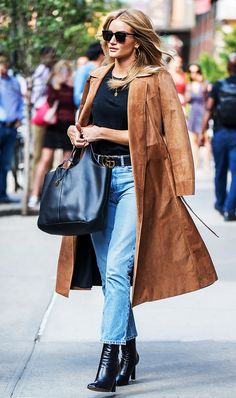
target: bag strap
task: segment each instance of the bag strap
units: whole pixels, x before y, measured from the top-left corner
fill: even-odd
[[[49,108],[52,109],[54,110],[55,113],[57,111],[59,104],[60,101],[59,100],[55,100],[53,103],[53,105]]]
[[[189,209],[202,224],[209,230],[217,237],[219,238],[219,237],[205,222],[195,213],[191,207],[187,202],[183,196],[180,196],[180,198],[185,204]]]

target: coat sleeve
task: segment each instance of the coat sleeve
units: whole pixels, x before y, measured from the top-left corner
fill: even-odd
[[[194,166],[191,147],[184,114],[178,96],[172,77],[166,70],[161,70],[158,75],[159,81],[159,90],[161,106],[163,129],[166,143],[172,166],[176,192],[176,196],[189,195],[193,195],[195,191],[195,187]]]

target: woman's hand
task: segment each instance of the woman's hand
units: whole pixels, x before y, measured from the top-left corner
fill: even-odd
[[[101,127],[99,127],[95,125],[90,125],[92,126],[83,127],[81,133],[82,136],[88,143],[96,141],[99,139],[101,139]]]
[[[88,145],[88,141],[82,136],[82,129],[80,125],[78,124],[69,126],[67,133],[67,134],[70,139],[72,145],[78,148],[82,148],[87,145]]]

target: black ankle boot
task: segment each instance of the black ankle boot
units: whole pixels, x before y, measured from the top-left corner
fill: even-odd
[[[117,386],[121,386],[129,384],[129,379],[135,380],[135,368],[139,361],[139,356],[136,350],[136,346],[135,339],[134,339],[127,341],[126,345],[122,345],[121,348],[122,355],[121,356],[120,369],[119,374],[116,380],[116,382]]]
[[[119,345],[109,344],[104,344],[98,369],[95,381],[92,383],[88,384],[87,388],[94,391],[105,392],[115,392],[116,388],[116,378],[118,374],[119,370],[119,361],[118,357],[119,353]]]

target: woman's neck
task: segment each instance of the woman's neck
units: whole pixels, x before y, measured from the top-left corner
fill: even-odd
[[[117,77],[126,77],[128,74],[130,70],[133,65],[134,61],[135,60],[130,58],[126,60],[121,60],[115,59],[115,62],[113,70],[113,75]]]

